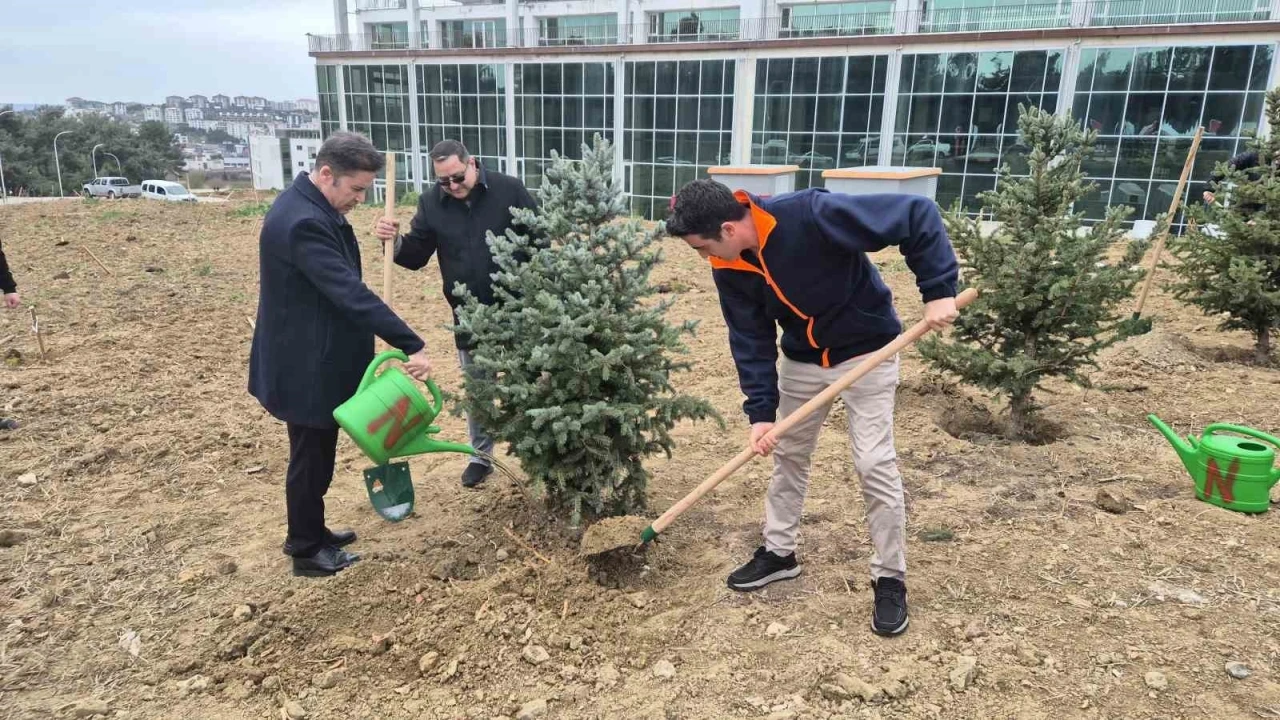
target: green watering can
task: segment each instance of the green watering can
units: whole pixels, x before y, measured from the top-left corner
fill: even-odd
[[[377,466],[364,471],[365,484],[371,503],[380,516],[394,522],[404,519],[413,510],[414,492],[407,462],[389,462],[395,458],[438,452],[455,452],[472,455],[477,453],[470,445],[442,441],[431,438],[441,429],[431,424],[443,408],[443,399],[437,386],[429,379],[425,384],[431,396],[430,402],[421,393],[416,382],[397,367],[389,367],[379,375],[377,369],[389,360],[407,361],[407,356],[399,350],[388,350],[377,355],[367,369],[355,394],[334,410],[333,415],[338,424]]]
[[[1251,428],[1220,423],[1207,426],[1201,438],[1189,437],[1184,441],[1153,414],[1146,417],[1169,441],[1194,479],[1198,499],[1227,509],[1249,513],[1267,512],[1270,501],[1270,490],[1280,479],[1280,471],[1274,468],[1275,448],[1280,448],[1280,439]],[[1235,433],[1246,438],[1216,434],[1220,432]]]

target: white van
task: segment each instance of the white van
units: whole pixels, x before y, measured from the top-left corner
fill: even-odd
[[[196,202],[198,198],[179,183],[163,180],[144,180],[141,185],[142,190],[141,197],[150,199],[173,202]]]

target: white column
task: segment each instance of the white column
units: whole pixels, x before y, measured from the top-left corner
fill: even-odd
[[[409,172],[415,191],[420,194],[423,190],[423,185],[421,155],[424,150],[421,146],[419,129],[421,120],[419,116],[418,87],[416,76],[416,64],[410,63],[405,66],[409,74],[407,79],[409,83],[409,114],[412,133],[409,152],[411,161]]]
[[[515,81],[515,63],[510,61],[504,61],[503,66],[505,81],[504,101],[506,117],[504,125],[506,140],[507,174],[518,177],[516,161],[516,102],[514,89]]]
[[[349,33],[348,18],[347,0],[334,0],[334,10],[335,32],[338,35],[345,35]]]
[[[922,0],[895,0],[893,8],[894,15],[893,20],[895,34],[914,34],[919,32],[922,18]]]
[[[1095,8],[1095,0],[1062,0],[1062,2],[1069,3],[1070,7],[1070,25],[1073,27],[1083,27],[1087,26]]]
[[[628,0],[617,0],[615,10],[617,19],[618,43],[623,44],[630,42],[629,27],[630,4]],[[1275,1],[1280,2],[1280,0]]]
[[[1275,20],[1280,18],[1280,0],[1270,0],[1270,14],[1268,19]],[[1274,87],[1272,84],[1267,87]]]
[[[899,91],[899,85],[903,56],[902,50],[896,48],[888,57],[888,65],[886,71],[884,99],[877,164],[881,166],[891,166],[893,162],[893,147]]]
[[[429,35],[425,36],[421,35],[421,13],[419,5],[419,0],[407,0],[409,11],[409,31],[410,47],[415,49],[428,47],[430,46]]]
[[[625,89],[625,61],[623,56],[617,56],[613,62],[615,88],[612,100],[614,113],[613,131],[614,167],[614,179],[619,187],[626,188],[626,181],[624,177],[625,150],[625,104],[626,100]]]
[[[1058,102],[1056,108],[1055,115],[1069,117],[1072,111],[1076,83],[1079,72],[1079,64],[1081,53],[1080,41],[1076,41],[1064,49],[1061,81],[1058,90]]]
[[[338,87],[339,116],[340,128],[343,132],[349,130],[346,103],[346,92],[344,70],[345,65],[339,65],[335,66],[336,72],[336,79]]]
[[[522,45],[520,18],[519,17],[519,6],[517,0],[507,0],[505,1],[507,19],[506,23],[507,29],[507,46],[518,46]]]
[[[735,86],[733,99],[734,105],[731,147],[731,162],[736,165],[747,165],[751,163],[750,152],[754,126],[754,92],[756,84],[757,61],[755,57],[749,56],[735,61]]]

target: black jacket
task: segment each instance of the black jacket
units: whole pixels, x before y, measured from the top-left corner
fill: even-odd
[[[456,309],[462,301],[453,294],[455,283],[462,282],[481,303],[488,304],[493,301],[492,274],[499,270],[485,239],[489,230],[500,237],[513,223],[511,207],[534,208],[536,203],[519,179],[480,167],[477,184],[466,201],[460,201],[447,194],[436,184],[422,194],[409,233],[403,235],[396,248],[395,263],[412,271],[425,267],[433,255],[437,255],[443,280],[443,294],[453,310],[456,325]],[[469,341],[458,335],[454,343],[461,349],[468,347]]]
[[[1230,168],[1237,171],[1245,171],[1248,178],[1254,181],[1258,180],[1261,174],[1257,170],[1259,163],[1259,157],[1257,151],[1245,151],[1231,158],[1228,162]],[[1224,179],[1224,175],[1215,170],[1211,175],[1208,189],[1216,194],[1221,192],[1219,186]],[[1242,203],[1240,209],[1250,212],[1256,212],[1264,207],[1256,203]]]
[[[332,410],[352,396],[373,356],[374,334],[409,355],[424,349],[424,342],[363,283],[359,249],[352,226],[332,206],[304,172],[278,197],[264,219],[260,239],[260,296],[249,367],[249,390],[274,417],[289,423],[318,428],[336,428]]]
[[[17,290],[17,286],[10,270],[5,256],[2,247],[0,247],[0,293],[7,294],[15,293]]]

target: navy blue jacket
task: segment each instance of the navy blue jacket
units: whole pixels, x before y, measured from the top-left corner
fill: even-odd
[[[361,256],[353,229],[343,216],[334,209],[304,171],[276,200],[264,219],[260,239],[260,289],[258,311],[250,358],[249,391],[271,415],[285,422],[317,428],[337,427],[331,412],[354,393],[373,355],[375,334],[409,355],[424,349],[424,342],[362,282]]]
[[[905,194],[849,195],[815,188],[764,199],[741,192],[735,194],[748,207],[759,237],[760,253],[747,252],[737,261],[710,260],[742,390],[746,397],[743,407],[751,423],[775,421],[778,402],[777,375],[777,326],[782,326],[781,349],[789,359],[829,367],[885,346],[902,332],[892,295],[867,255],[891,245],[899,245],[925,302],[956,295],[959,266],[935,202],[925,197]]]

